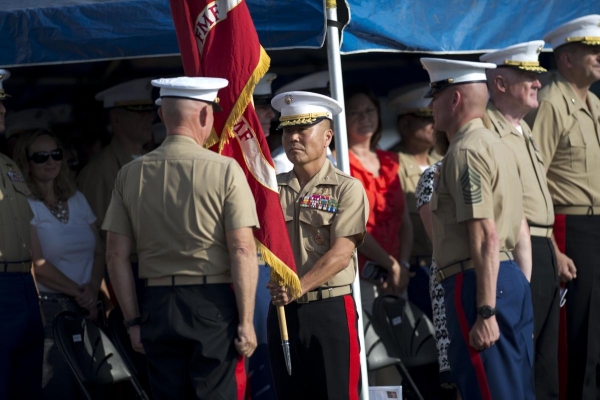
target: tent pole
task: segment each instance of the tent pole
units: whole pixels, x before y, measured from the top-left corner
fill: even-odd
[[[327,32],[327,51],[331,92],[333,98],[339,102],[345,111],[342,73],[341,65],[339,33],[336,0],[326,0]],[[368,383],[368,375],[365,348],[365,343],[362,316],[362,305],[358,271],[353,286],[353,292],[358,314],[358,333],[360,345],[360,360],[362,380],[361,400],[369,400]],[[343,112],[334,117],[335,144],[337,167],[347,174],[350,174],[346,121],[345,112]],[[357,263],[356,256],[355,257],[355,263]]]

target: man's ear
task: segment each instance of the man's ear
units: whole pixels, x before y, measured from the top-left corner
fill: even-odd
[[[408,128],[408,117],[404,116],[402,116],[397,118],[397,129],[400,134],[403,134]]]
[[[569,68],[573,68],[571,67],[573,66],[571,53],[570,53],[567,51],[563,51],[560,55],[560,60],[562,64]]]
[[[209,105],[202,107],[199,114],[199,120],[201,127],[205,127],[207,125],[208,117],[208,109]]]
[[[493,81],[494,86],[500,91],[502,92],[506,92],[506,83],[504,77],[500,75],[496,75]]]
[[[329,146],[333,138],[334,133],[332,129],[330,128],[328,128],[324,133],[326,146]]]
[[[454,90],[453,96],[452,99],[452,108],[453,110],[457,108],[457,107],[460,103],[462,99],[462,95],[459,90]]]
[[[162,107],[159,107],[157,113],[161,121],[164,123],[163,115],[162,111]]]

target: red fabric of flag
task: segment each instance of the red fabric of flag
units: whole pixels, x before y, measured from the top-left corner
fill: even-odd
[[[216,152],[236,159],[244,171],[255,200],[261,229],[255,231],[255,237],[260,253],[271,268],[274,279],[280,283],[290,287],[297,297],[300,293],[300,284],[286,227],[279,201],[278,190],[273,163],[261,126],[251,101],[255,86],[268,70],[270,59],[260,44],[246,2],[242,0],[169,0],[186,76],[217,77],[229,80],[228,86],[219,91],[219,103],[224,111],[214,114],[214,128],[205,146]]]

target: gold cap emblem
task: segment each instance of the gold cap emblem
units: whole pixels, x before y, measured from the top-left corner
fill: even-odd
[[[542,51],[543,47],[543,45],[540,45],[537,50],[537,54],[539,55]]]
[[[291,104],[293,100],[293,96],[290,95],[286,95],[284,100],[287,105]]]

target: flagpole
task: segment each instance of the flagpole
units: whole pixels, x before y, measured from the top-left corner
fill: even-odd
[[[344,99],[342,73],[341,65],[339,33],[336,0],[326,0],[327,34],[327,49],[330,83],[332,97],[340,103],[344,109]],[[358,315],[358,334],[360,345],[360,357],[362,385],[361,396],[361,400],[369,400],[368,383],[368,375],[365,348],[364,332],[362,318],[362,305],[358,270],[353,285],[353,294],[357,309]],[[343,112],[334,117],[334,123],[336,158],[337,167],[349,175],[350,173],[346,122],[345,113]],[[355,254],[355,265],[357,265]]]

